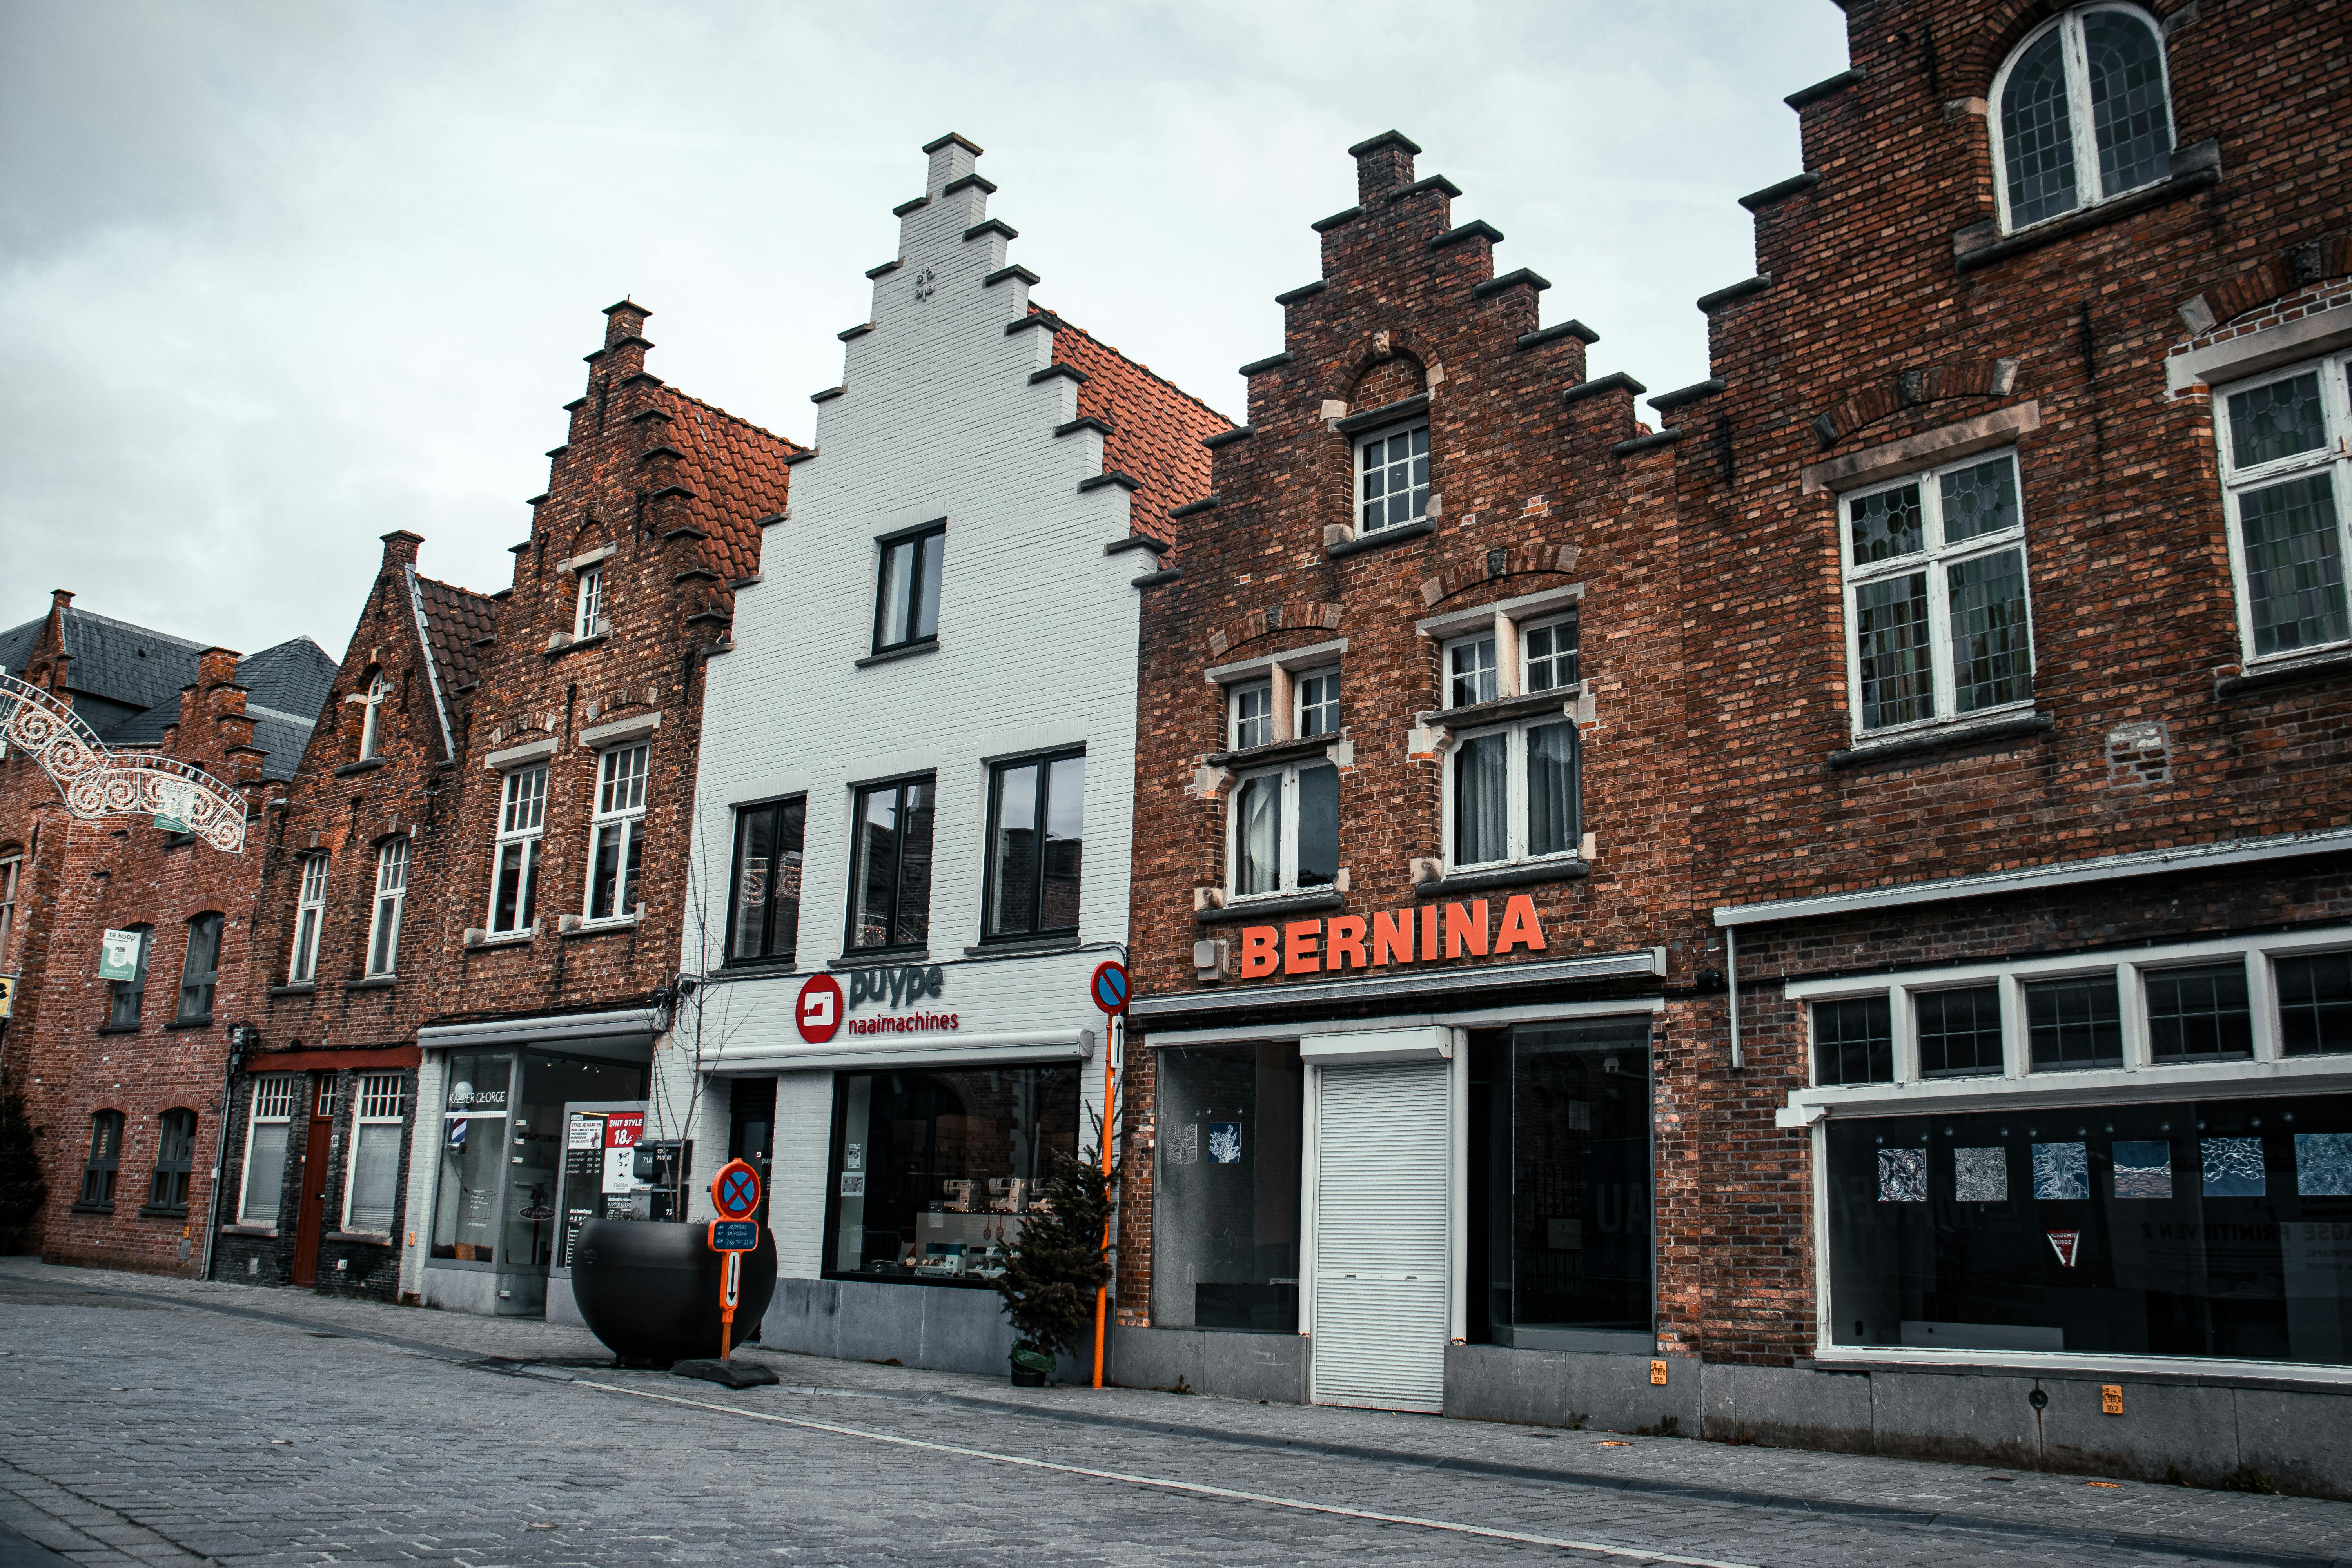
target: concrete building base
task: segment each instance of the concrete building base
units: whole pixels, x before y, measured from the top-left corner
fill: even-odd
[[[1013,1336],[995,1291],[976,1289],[781,1277],[761,1330],[761,1343],[772,1350],[876,1363],[894,1362],[910,1367],[1008,1376]],[[1064,1356],[1055,1374],[1064,1383],[1089,1378],[1090,1370]]]
[[[1265,1334],[1119,1327],[1109,1331],[1106,1352],[1106,1380],[1120,1386],[1175,1390],[1289,1404],[1304,1404],[1308,1396],[1308,1339],[1298,1334]]]
[[[420,1270],[419,1295],[422,1306],[488,1316],[498,1313],[498,1275],[487,1269],[444,1268],[428,1266]]]

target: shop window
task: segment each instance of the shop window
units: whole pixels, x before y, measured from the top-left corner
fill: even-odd
[[[2135,7],[2099,5],[2073,9],[2027,37],[1996,77],[1995,164],[2006,227],[2016,230],[2122,195],[2168,177],[2173,136],[2161,32],[2147,14]]]
[[[1652,1215],[1650,1029],[1646,1019],[1521,1026],[1493,1046],[1473,1043],[1471,1120],[1472,1192],[1480,1211],[1472,1215],[1474,1276],[1484,1285],[1483,1315],[1492,1341],[1523,1349],[1649,1351],[1653,1334],[1654,1227]]]
[[[142,923],[125,928],[138,936],[137,946],[131,961],[133,971],[131,977],[110,980],[109,1013],[106,1026],[110,1029],[131,1029],[137,1027],[141,1019],[152,939],[152,927]]]
[[[639,907],[650,746],[650,742],[612,748],[600,755],[598,786],[591,828],[586,918],[593,921],[632,918]]]
[[[1990,984],[1954,990],[1926,992],[1915,997],[1915,1016],[1921,1076],[1928,1079],[2000,1075],[2004,1068],[1999,985]]]
[[[1294,687],[1296,705],[1294,733],[1299,739],[1338,734],[1341,729],[1340,708],[1340,673],[1336,668],[1297,676]]]
[[[1407,428],[1383,432],[1358,441],[1360,531],[1367,535],[1384,529],[1426,521],[1430,498],[1430,432],[1426,422]]]
[[[77,1207],[111,1209],[115,1193],[124,1126],[123,1114],[109,1109],[93,1113],[89,1147]]]
[[[737,808],[727,954],[730,963],[774,959],[789,963],[794,956],[798,929],[806,805],[804,795]]]
[[[1080,1121],[1078,1069],[1073,1065],[841,1074],[837,1076],[825,1258],[828,1276],[986,1288],[1002,1270],[1006,1246],[1018,1238],[1047,1167],[1045,1150],[1077,1153]]]
[[[2215,1358],[2352,1364],[2352,1271],[2344,1268],[2342,1237],[2352,1218],[2352,1095],[2007,1109],[1986,1113],[1832,1120],[1826,1131],[1830,1282],[1825,1339],[1833,1345]]]
[[[301,1100],[305,1079],[297,1074],[269,1074],[253,1080],[237,1210],[238,1224],[275,1227],[278,1221],[287,1164],[290,1125],[297,1104]]]
[[[1075,933],[1078,927],[1084,839],[1085,756],[1083,752],[997,764],[992,771],[983,940]]]
[[[17,892],[22,866],[22,856],[0,857],[0,974],[14,973],[13,952],[16,921]]]
[[[2229,963],[2150,971],[2144,976],[2151,1058],[2158,1064],[2246,1059],[2252,1058],[2252,1022],[2244,961],[2233,960]]]
[[[931,775],[861,787],[856,791],[850,879],[852,903],[847,944],[850,949],[922,949],[928,943],[936,786]]]
[[[2014,454],[1964,461],[1841,499],[1853,731],[1867,734],[1963,719],[2031,703],[2032,662],[2021,509]]]
[[[175,1018],[176,1022],[192,1023],[210,1021],[217,981],[225,917],[218,913],[204,913],[190,921]]]
[[[945,523],[934,523],[916,531],[881,539],[877,605],[871,653],[879,654],[936,642],[940,598]]]
[[[2117,986],[2112,973],[2095,976],[2026,983],[2024,986],[2032,1066],[2036,1072],[2122,1068],[2123,1062],[2121,1025]]]
[[[491,935],[519,934],[531,930],[535,921],[536,885],[541,858],[549,773],[546,763],[508,772],[502,782],[488,929]]]
[[[1157,1131],[1152,1198],[1150,1319],[1156,1327],[1277,1333],[1298,1331],[1304,1071],[1297,1047],[1288,1042],[1165,1049],[1156,1052]]]
[[[395,1071],[360,1074],[355,1085],[341,1229],[353,1233],[390,1235],[398,1204],[398,1182],[404,1128],[405,1074]]]
[[[2216,421],[2243,648],[2251,660],[2293,656],[2352,641],[2344,576],[2348,520],[2342,501],[2352,483],[2352,406],[2347,406],[2347,374],[2352,374],[2352,357],[2299,366],[2256,384],[2222,388],[2215,393]]]
[[[323,917],[329,862],[327,855],[316,854],[300,857],[295,932],[288,975],[289,984],[314,984]]]
[[[579,574],[572,635],[575,639],[583,639],[602,635],[609,629],[603,568],[602,564],[583,569]]]
[[[1812,1003],[1809,1009],[1813,1038],[1814,1082],[1822,1086],[1892,1082],[1894,1075],[1891,1004],[1885,996]]]
[[[380,847],[369,940],[367,974],[371,978],[387,977],[395,973],[408,869],[409,842],[404,837],[388,840]]]
[[[506,1053],[457,1052],[447,1059],[431,1252],[436,1259],[489,1263],[494,1257],[501,1188],[509,1163],[508,1123],[514,1057]]]
[[[2279,1003],[2283,1054],[2291,1057],[2352,1051],[2352,952],[2336,952],[2279,958],[2274,963],[2275,985]]]
[[[1233,787],[1228,808],[1230,829],[1228,886],[1234,898],[1284,895],[1330,887],[1336,882],[1339,859],[1339,792],[1338,769],[1328,762],[1293,763],[1244,774]]]
[[[158,1150],[152,1175],[147,1208],[151,1213],[184,1214],[186,1210],[194,1160],[196,1117],[193,1110],[174,1109],[164,1111],[159,1120]]]

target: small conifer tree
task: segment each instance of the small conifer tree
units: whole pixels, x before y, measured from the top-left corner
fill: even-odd
[[[1047,1168],[1017,1236],[1009,1243],[1003,1273],[994,1281],[1015,1334],[1014,1359],[1038,1371],[1048,1370],[1055,1352],[1076,1354],[1082,1339],[1090,1339],[1096,1292],[1110,1277],[1104,1241],[1110,1211],[1111,1178],[1102,1171],[1098,1152],[1089,1152],[1076,1157],[1055,1149],[1046,1152]]]
[[[0,1081],[0,1254],[14,1253],[19,1237],[39,1213],[46,1196],[32,1130],[26,1119],[22,1100],[13,1085]]]

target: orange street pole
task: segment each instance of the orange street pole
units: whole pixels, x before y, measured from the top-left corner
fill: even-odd
[[[1112,1145],[1116,1126],[1115,1084],[1114,1069],[1123,1038],[1123,1015],[1112,1015],[1109,1020],[1108,1041],[1105,1062],[1104,1120],[1100,1142],[1101,1172],[1107,1183],[1112,1167]],[[1094,1326],[1092,1387],[1098,1390],[1103,1386],[1103,1377],[1107,1307],[1107,1283],[1098,1285]],[[1110,1218],[1107,1213],[1101,1250],[1107,1258],[1110,1239]]]
[[[719,1360],[726,1362],[731,1357],[731,1327],[739,1298],[738,1268],[741,1254],[730,1251],[723,1254],[721,1308],[721,1344]]]

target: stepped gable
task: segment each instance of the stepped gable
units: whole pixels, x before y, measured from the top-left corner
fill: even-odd
[[[1207,494],[1211,478],[1211,453],[1199,444],[1202,438],[1232,428],[1232,422],[1163,378],[1057,315],[1053,363],[1071,365],[1088,378],[1077,387],[1078,416],[1100,418],[1113,427],[1104,441],[1104,471],[1126,473],[1141,483],[1131,503],[1132,526],[1139,531],[1169,539],[1168,510]]]
[[[713,593],[721,604],[731,604],[733,584],[757,572],[760,559],[759,521],[786,510],[789,458],[803,448],[787,439],[674,388],[663,386],[655,400],[672,416],[664,437],[686,455],[677,482],[695,494],[685,509],[689,519],[709,536],[702,542],[703,563],[722,580]]]
[[[294,777],[336,673],[332,659],[310,637],[299,637],[239,659],[236,668],[236,684],[247,692],[243,710],[256,721],[252,745],[265,753],[259,776],[271,781]],[[106,737],[110,744],[125,751],[163,749],[172,728],[181,722],[184,690],[113,726]],[[191,669],[190,684],[194,685],[198,674]]]

